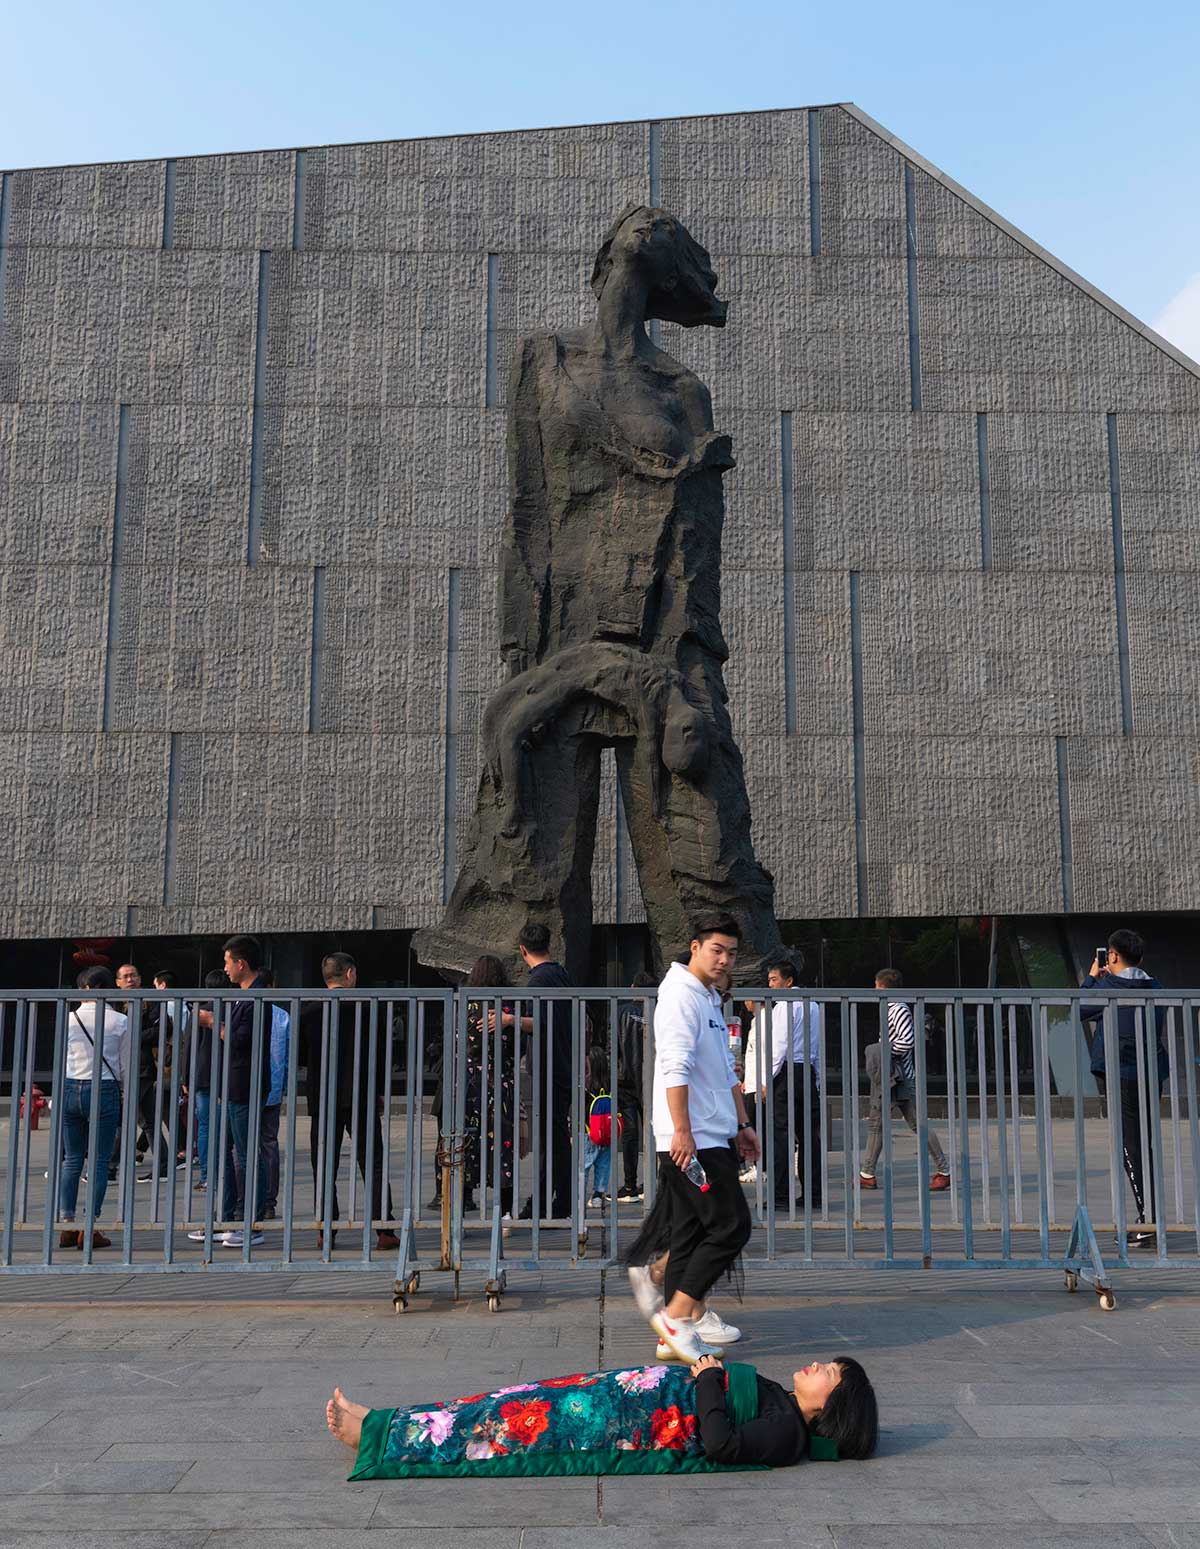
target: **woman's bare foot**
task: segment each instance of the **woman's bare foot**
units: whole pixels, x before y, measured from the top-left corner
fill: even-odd
[[[361,1436],[362,1423],[368,1412],[367,1407],[348,1401],[339,1388],[335,1388],[334,1395],[325,1408],[328,1428],[335,1437],[353,1449],[358,1449]]]

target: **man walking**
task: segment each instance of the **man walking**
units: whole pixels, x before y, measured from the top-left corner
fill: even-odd
[[[617,1193],[618,1200],[639,1201],[643,1199],[643,1190],[638,1181],[643,1124],[644,1088],[645,1010],[647,1003],[644,999],[631,999],[620,1004],[618,1016],[618,1108],[623,1127],[620,1142],[622,1159],[623,1183]],[[631,988],[635,990],[653,987],[657,983],[651,974],[640,970],[634,977]]]
[[[764,1111],[772,1114],[774,1203],[777,1212],[791,1209],[789,1178],[794,1170],[800,1185],[795,1198],[800,1204],[805,1197],[805,1064],[809,1070],[808,1104],[808,1170],[811,1183],[811,1205],[814,1210],[822,1208],[821,1148],[821,1113],[819,1079],[821,1008],[815,1001],[780,1001],[772,1007],[770,1093],[763,1086]],[[796,989],[797,969],[793,960],[782,957],[769,966],[768,988],[787,993]],[[791,1116],[793,1142],[789,1146],[789,1111]],[[789,1063],[791,1067],[792,1093],[789,1103]]]
[[[1124,1167],[1133,1191],[1139,1227],[1157,1221],[1152,1148],[1149,1178],[1143,1174],[1143,1143],[1152,1147],[1155,1128],[1153,1117],[1170,1066],[1163,1041],[1164,1011],[1157,1008],[1153,1058],[1143,1028],[1147,1014],[1142,1007],[1129,1004],[1116,1007],[1119,1094],[1113,1093],[1120,1103]],[[1117,929],[1109,938],[1105,964],[1101,964],[1098,953],[1081,987],[1116,994],[1158,989],[1162,984],[1141,967],[1145,946],[1142,937],[1130,929]],[[1101,1094],[1109,1101],[1109,1082],[1104,1043],[1104,1006],[1099,1004],[1080,1007],[1081,1018],[1094,1024],[1091,1048],[1091,1067]],[[1131,1232],[1128,1242],[1141,1248],[1157,1242],[1155,1231]],[[1145,1091],[1139,1095],[1137,1047],[1140,1035],[1143,1045]]]
[[[269,1002],[262,1002],[262,1032],[259,1087],[252,1091],[255,1001],[241,998],[231,1005],[227,1026],[221,1028],[221,1037],[228,1039],[227,1137],[222,1214],[227,1221],[244,1221],[246,1183],[252,1172],[255,1176],[254,1223],[262,1219],[266,1194],[266,1170],[257,1144],[251,1157],[252,1105],[261,1112],[270,1084],[269,1036],[271,1023]],[[224,971],[231,984],[243,990],[266,988],[261,945],[252,935],[235,935],[224,944]],[[239,1226],[225,1232],[221,1242],[230,1249],[243,1247],[243,1228]],[[251,1244],[256,1245],[264,1241],[263,1233],[252,1226]]]
[[[348,1134],[355,1133],[357,1166],[366,1188],[368,1179],[368,1127],[374,1128],[368,1209],[372,1217],[379,1215],[387,1222],[394,1220],[390,1182],[384,1189],[381,1099],[386,1084],[384,1028],[378,1025],[374,1086],[370,1083],[369,1006],[346,997],[332,1002],[308,1001],[301,1010],[298,1060],[304,1063],[311,1157],[317,1218],[323,1224],[318,1232],[318,1246],[322,1244],[325,1218],[324,1176],[331,1176],[329,1222],[335,1222],[341,1217],[336,1183],[343,1141]],[[353,991],[358,985],[356,962],[347,952],[333,952],[322,960],[322,978],[327,988]],[[398,1249],[400,1240],[389,1227],[377,1229],[377,1247],[382,1250]],[[337,1037],[336,1060],[327,1060],[324,1042],[326,1006],[329,1010],[329,1038]],[[357,1090],[354,1082],[356,1022],[359,1030]],[[331,1249],[337,1234],[331,1227]],[[357,1126],[354,1120],[357,1101]]]
[[[545,1210],[545,1192],[549,1193],[550,1216],[558,1220],[571,1217],[572,1008],[569,1000],[546,1001],[535,1009],[540,1016],[541,1048],[540,1119],[536,1160],[543,1179],[543,1206]],[[551,932],[544,924],[532,923],[521,929],[517,946],[528,973],[528,985],[534,989],[568,988],[572,984],[563,966],[550,958]],[[534,1016],[521,1016],[522,1032],[531,1033],[540,1022]],[[533,1216],[533,1196],[520,1213],[524,1220]]]
[[[714,988],[733,967],[740,942],[740,927],[732,916],[713,912],[695,921],[687,966],[673,963],[660,987],[655,1014],[656,1045],[652,1120],[660,1165],[659,1187],[669,1212],[669,1252],[663,1286],[664,1306],[649,1319],[661,1343],[679,1359],[693,1363],[709,1350],[698,1327],[710,1288],[736,1261],[751,1234],[751,1216],[738,1180],[738,1157],[757,1159],[758,1146],[729,1054],[728,1033]]]
[[[881,1044],[870,1045],[866,1052],[866,1066],[870,1084],[868,1144],[860,1172],[861,1188],[877,1188],[875,1169],[882,1146],[882,1109],[885,1099],[894,1104],[914,1134],[918,1132],[915,1092],[915,1071],[914,1052],[916,1032],[911,1007],[903,1001],[892,999],[887,1002],[888,1035],[891,1057],[891,1093],[886,1099],[882,1090]],[[928,1126],[928,1148],[933,1170],[929,1185],[931,1192],[949,1190],[950,1180],[947,1161],[935,1131]],[[874,981],[876,990],[884,991],[901,988],[904,982],[898,969],[886,968],[878,971]]]
[[[169,1087],[164,1081],[161,1120],[155,1125],[156,1094],[158,1079],[158,1044],[163,1002],[144,1001],[141,1010],[141,1026],[137,1080],[137,1111],[141,1128],[137,1145],[138,1161],[156,1144],[158,1149],[160,1178],[167,1179],[173,1170],[166,1126],[169,1121],[168,1105],[170,1097]],[[123,990],[139,990],[144,983],[139,969],[132,962],[119,965],[116,975],[116,988]],[[153,1177],[152,1165],[146,1164],[136,1177],[137,1183],[149,1183]],[[121,1010],[127,1015],[131,1029],[134,1021],[133,1003],[121,1003]],[[169,1054],[169,1040],[163,1062]]]

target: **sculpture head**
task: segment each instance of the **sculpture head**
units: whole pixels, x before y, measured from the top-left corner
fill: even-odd
[[[590,285],[599,299],[615,267],[622,265],[643,271],[650,284],[645,316],[675,322],[687,327],[702,325],[724,327],[727,307],[715,294],[718,279],[708,254],[677,219],[663,210],[642,205],[629,205],[621,212],[605,237],[597,256]]]

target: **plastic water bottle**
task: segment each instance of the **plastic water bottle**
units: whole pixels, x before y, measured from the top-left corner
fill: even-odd
[[[730,1053],[736,1067],[740,1067],[743,1053],[743,1043],[742,1026],[740,1020],[732,1019],[727,1023],[730,1045]]]
[[[707,1178],[706,1171],[694,1155],[683,1170],[686,1177],[703,1192],[708,1192],[711,1186]]]

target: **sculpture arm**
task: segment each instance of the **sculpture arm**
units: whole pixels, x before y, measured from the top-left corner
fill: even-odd
[[[549,528],[538,391],[538,338],[523,338],[514,356],[508,399],[508,459],[510,475],[509,504],[501,551],[499,586],[499,616],[501,652],[513,675],[524,671],[537,656],[543,598],[549,579]]]

